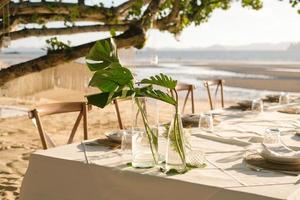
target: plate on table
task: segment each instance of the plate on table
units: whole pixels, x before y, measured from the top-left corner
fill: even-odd
[[[117,143],[121,143],[122,142],[122,138],[124,134],[124,133],[129,134],[130,137],[131,135],[131,130],[114,130],[112,131],[106,132],[105,135],[108,139],[112,141]]]
[[[187,114],[183,116],[182,117],[182,123],[184,128],[200,127],[199,126],[199,121],[200,115],[194,114]],[[213,125],[216,126],[221,123],[220,119],[215,115],[213,115]]]
[[[300,165],[300,152],[295,151],[286,146],[282,144],[272,144],[267,146],[263,144],[262,145],[262,149],[258,150],[259,155],[269,162],[284,165]]]
[[[250,100],[242,100],[244,101],[237,102],[238,108],[243,109],[241,110],[246,110],[251,109],[252,103],[252,101]]]
[[[256,154],[250,154],[246,156],[245,156],[244,160],[247,164],[261,168],[266,169],[274,170],[291,171],[295,172],[300,173],[300,166],[299,164],[297,165],[281,164],[275,163],[270,162],[264,158],[258,153],[254,153]]]

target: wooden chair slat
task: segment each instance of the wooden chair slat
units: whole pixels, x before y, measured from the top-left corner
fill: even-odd
[[[195,86],[190,84],[185,84],[181,83],[177,85],[175,89],[179,92],[183,91],[187,91],[187,93],[185,97],[182,109],[181,108],[182,114],[184,114],[185,108],[189,97],[190,95],[191,101],[191,110],[193,115],[195,112],[194,96],[194,92]],[[171,90],[171,96],[174,97],[174,95]]]
[[[87,111],[92,109],[92,107],[84,102],[63,102],[65,103],[60,103],[48,104],[39,106],[32,110],[27,113],[29,117],[33,122],[37,128],[39,133],[43,148],[44,149],[46,149],[50,146],[55,146],[54,142],[49,135],[45,132],[42,124],[39,116],[43,116],[57,114],[73,112],[79,112],[79,114],[77,118],[73,127],[67,143],[72,143],[77,130],[81,120],[83,118],[84,140],[88,139],[87,126]]]
[[[223,85],[225,81],[223,80],[210,80],[208,81],[204,81],[204,87],[207,89],[208,99],[211,110],[215,109],[214,108],[213,104],[210,90],[210,86],[212,86],[216,85],[217,87],[215,92],[215,96],[216,96],[219,88],[220,86],[221,100],[221,104],[223,109],[224,107],[224,96]]]

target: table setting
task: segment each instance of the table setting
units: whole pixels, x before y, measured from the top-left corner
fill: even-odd
[[[87,56],[87,64],[90,70],[94,73],[89,85],[99,88],[100,93],[87,96],[88,103],[101,108],[107,107],[116,98],[132,98],[131,117],[131,127],[124,130],[112,130],[104,133],[104,137],[58,147],[46,150],[37,151],[31,155],[28,169],[21,187],[21,200],[50,199],[149,199],[157,198],[166,200],[187,198],[194,199],[198,198],[211,200],[228,199],[280,199],[293,200],[300,199],[300,138],[299,134],[300,122],[300,116],[296,114],[277,112],[281,108],[299,103],[287,94],[266,98],[271,104],[265,104],[263,99],[251,100],[251,110],[232,108],[211,111],[190,115],[181,115],[178,109],[178,96],[176,90],[177,81],[166,75],[162,74],[136,81],[131,73],[119,63],[114,43],[110,40],[104,40],[96,43]],[[167,123],[160,123],[158,102],[167,104],[172,107],[173,114]],[[103,52],[100,57],[99,51]]]

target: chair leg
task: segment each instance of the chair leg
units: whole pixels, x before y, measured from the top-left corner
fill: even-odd
[[[222,80],[221,83],[221,98],[222,108],[224,108],[224,98],[223,85]]]
[[[209,101],[211,110],[215,109],[213,107],[211,96],[210,89],[208,85],[207,84],[207,89]]]
[[[191,87],[191,96],[192,110],[192,114],[196,113],[195,112],[195,108],[194,99],[194,90],[192,85]]]
[[[36,109],[35,111],[34,109],[33,114],[36,121],[36,123],[40,137],[42,143],[43,149],[47,149],[48,148],[47,145],[44,132],[42,124],[40,120],[39,115]]]
[[[80,123],[81,119],[83,115],[83,109],[79,114],[74,125],[69,138],[67,144],[71,144],[72,143],[77,129]],[[84,131],[84,140],[88,139],[86,138],[85,129]]]
[[[182,114],[184,114],[184,112],[188,98],[190,94],[190,90],[188,90],[187,95],[186,95],[182,109]]]
[[[82,115],[83,117],[83,122],[84,136],[84,140],[87,140],[88,138],[88,133],[87,126],[88,128],[87,121],[88,121],[87,116],[88,104],[87,106],[85,102],[83,105]]]
[[[114,100],[113,103],[114,103],[117,116],[119,127],[121,130],[124,128],[122,122],[120,113],[118,104],[117,100]]]

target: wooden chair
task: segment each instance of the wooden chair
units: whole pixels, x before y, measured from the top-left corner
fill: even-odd
[[[186,84],[180,83],[179,85],[178,83],[175,89],[179,92],[183,91],[187,91],[181,113],[184,114],[185,109],[187,101],[188,101],[189,95],[191,99],[191,106],[192,114],[196,113],[195,112],[194,96],[194,92],[195,86],[190,84]],[[174,97],[174,94],[171,92],[172,97]]]
[[[33,123],[36,127],[38,130],[40,137],[42,143],[43,149],[47,149],[49,146],[54,147],[56,146],[54,142],[50,137],[44,130],[40,117],[43,116],[51,115],[56,114],[74,112],[79,112],[79,114],[72,129],[71,133],[67,142],[67,144],[68,144],[72,143],[77,129],[79,125],[82,118],[83,118],[83,122],[84,140],[88,139],[87,126],[87,110],[91,110],[91,106],[87,106],[86,102],[67,102],[63,103],[56,103],[43,105],[39,106],[34,109],[29,111],[28,114],[30,119],[32,119]]]
[[[216,97],[219,88],[220,88],[221,98],[221,104],[223,109],[224,107],[224,95],[223,88],[225,81],[223,80],[211,80],[209,81],[204,81],[204,86],[207,90],[209,102],[211,110],[215,109],[214,108],[213,104],[210,90],[210,86],[215,86],[215,85],[217,86],[215,91],[215,95]]]
[[[124,98],[126,99],[122,99],[116,100],[118,99],[113,100],[113,104],[114,104],[117,117],[118,121],[119,128],[122,130],[123,128],[124,130],[124,127],[121,116],[119,106],[118,101],[124,101],[133,100],[130,98]]]

